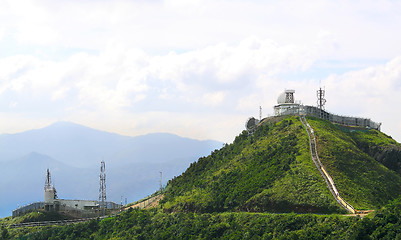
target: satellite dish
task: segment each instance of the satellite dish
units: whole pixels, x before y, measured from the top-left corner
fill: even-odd
[[[247,131],[250,132],[252,132],[256,126],[259,122],[260,121],[254,118],[255,117],[250,117],[246,122],[245,126]]]

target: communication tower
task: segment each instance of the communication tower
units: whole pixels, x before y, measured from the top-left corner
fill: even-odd
[[[317,104],[319,109],[324,110],[325,108],[324,106],[326,102],[325,95],[325,90],[324,90],[321,88],[320,87],[318,91],[317,89]]]
[[[259,110],[260,110],[259,113],[259,121],[261,121],[262,117],[262,108],[260,105]]]
[[[320,109],[320,114],[319,114],[322,119],[323,117],[323,113],[324,115],[323,111],[325,110],[325,107],[324,106],[326,102],[325,95],[325,90],[324,90],[320,87],[318,91],[317,89],[317,104],[319,111]]]
[[[99,198],[99,208],[102,212],[103,215],[105,215],[105,209],[107,208],[106,201],[106,181],[105,166],[105,162],[103,161],[101,161],[100,174],[100,179]]]

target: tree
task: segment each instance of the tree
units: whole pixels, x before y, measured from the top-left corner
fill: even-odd
[[[8,231],[8,229],[4,227],[2,227],[1,230],[1,234],[0,238],[1,240],[5,240],[10,238]]]

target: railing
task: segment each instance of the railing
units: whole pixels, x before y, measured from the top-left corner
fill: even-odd
[[[366,127],[378,130],[380,131],[381,123],[374,122],[370,119],[366,118],[355,117],[349,116],[344,116],[331,113],[313,106],[304,105],[300,105],[295,107],[287,109],[278,115],[298,115],[300,114],[312,116],[324,119],[332,122],[337,124],[351,126]]]
[[[311,127],[304,116],[300,116],[300,119],[307,132],[309,138],[311,153],[311,157],[317,168],[325,180],[326,183],[330,191],[336,200],[343,208],[352,213],[356,213],[356,210],[340,196],[338,191],[333,180],[324,167],[319,158],[316,146],[316,140],[313,129]]]
[[[89,221],[94,219],[98,219],[100,220],[105,218],[109,216],[101,216],[103,217],[93,218],[86,218],[70,220],[65,220],[49,221],[33,222],[29,222],[16,224],[12,224],[8,227],[10,228],[29,227],[47,226],[54,225],[64,225],[76,223]]]

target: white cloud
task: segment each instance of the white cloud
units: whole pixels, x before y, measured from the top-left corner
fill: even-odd
[[[205,93],[203,96],[203,100],[202,103],[207,105],[214,106],[221,105],[223,102],[225,98],[226,93],[222,91],[218,91],[218,92]]]
[[[15,100],[10,100],[9,108],[13,107],[14,111],[41,113],[49,118],[54,110],[59,112],[58,118],[75,118],[72,116],[100,112],[103,116],[108,114],[127,116],[134,114],[142,114],[159,109],[161,104],[166,105],[165,111],[188,112],[207,112],[212,107],[218,112],[229,114],[240,105],[241,114],[251,111],[246,109],[241,101],[255,90],[258,94],[276,84],[274,76],[289,71],[299,71],[310,66],[319,56],[315,51],[315,46],[281,46],[273,41],[250,37],[233,46],[221,44],[183,53],[171,53],[154,57],[141,50],[122,45],[113,44],[97,54],[77,53],[63,61],[42,60],[29,56],[19,56],[0,59],[0,89],[2,94],[6,92],[14,99],[18,99],[18,105],[11,104]],[[169,104],[160,102],[161,99],[167,100]],[[248,100],[247,106],[252,105]],[[258,90],[261,85],[266,86]]]
[[[394,136],[396,140],[401,141],[401,130],[400,126],[401,122],[401,113],[397,110],[401,103],[401,95],[399,94],[401,90],[401,55],[384,64],[373,66],[368,68],[356,71],[352,71],[342,75],[334,75],[324,80],[323,83],[326,87],[327,101],[327,105],[328,109],[332,109],[339,114],[352,115],[371,118],[373,121],[382,122],[382,128],[384,132]]]
[[[6,1],[3,11],[0,15],[6,34],[17,39],[20,43],[72,48],[101,50],[114,41],[152,52],[197,49],[223,42],[231,45],[251,36],[257,36],[262,39],[271,39],[284,45],[295,44],[304,45],[316,40],[316,35],[325,32],[336,38],[334,57],[342,59],[346,57],[393,57],[394,52],[401,52],[401,47],[397,46],[401,39],[401,34],[395,31],[401,22],[400,3],[396,1],[338,1],[334,2],[324,1],[310,1],[306,3],[295,1],[281,1],[277,2],[261,1],[172,1],[59,1],[55,2],[43,1]]]
[[[384,128],[399,129],[400,124],[389,116],[393,104],[399,105],[397,94],[400,88],[399,60],[401,33],[398,29],[401,24],[401,3],[394,1],[311,1],[307,3],[296,1],[247,1],[207,0],[185,1],[177,0],[155,1],[24,1],[0,1],[0,100],[0,112],[11,114],[3,117],[9,120],[15,118],[17,124],[27,119],[39,126],[52,120],[71,120],[81,123],[92,123],[112,131],[113,126],[119,126],[119,133],[126,131],[132,136],[139,132],[169,130],[206,139],[205,128],[193,127],[205,124],[211,129],[208,135],[228,141],[224,136],[236,136],[248,115],[257,115],[260,104],[268,114],[276,101],[277,95],[285,88],[296,89],[296,98],[307,104],[315,103],[315,92],[320,79],[327,90],[327,108],[334,112],[367,116],[384,122]],[[228,124],[221,123],[222,119],[230,119]],[[372,62],[385,64],[372,66]],[[15,124],[9,129],[17,129]]]

